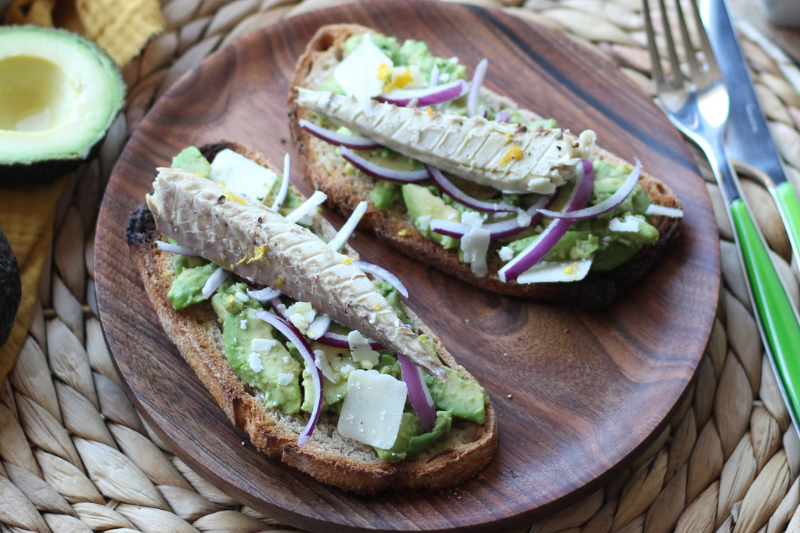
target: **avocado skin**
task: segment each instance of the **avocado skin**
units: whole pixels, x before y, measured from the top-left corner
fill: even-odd
[[[93,158],[99,153],[101,144],[99,140],[92,148],[90,152],[85,158],[75,159],[59,159],[27,163],[20,163],[9,165],[5,165],[0,162],[0,185],[6,186],[42,185],[51,183],[57,178],[75,170],[86,160]]]
[[[22,294],[19,265],[8,241],[0,228],[0,348],[4,345],[9,338],[21,300]]]
[[[101,47],[92,41],[77,34],[61,28],[44,28],[28,24],[20,26],[6,26],[1,29],[5,32],[26,31],[32,29],[38,31],[63,34],[80,42],[94,54],[111,74],[115,82],[121,90],[119,100],[96,139],[91,143],[87,143],[84,150],[80,153],[57,158],[45,159],[9,164],[0,160],[0,186],[38,185],[50,183],[60,176],[73,171],[83,162],[96,157],[109,129],[125,104],[127,93],[127,85],[124,80],[121,70]]]

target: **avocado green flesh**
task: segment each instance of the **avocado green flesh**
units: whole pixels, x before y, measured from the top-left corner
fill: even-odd
[[[194,173],[200,177],[209,178],[211,171],[211,165],[208,160],[204,157],[198,148],[190,145],[173,158],[171,167],[188,171]]]
[[[168,293],[168,298],[172,301],[173,305],[176,310],[181,310],[190,305],[204,301],[202,294],[202,289],[208,279],[217,267],[213,264],[209,264],[192,268],[183,268],[178,276],[177,275]]]
[[[250,386],[262,392],[266,408],[280,409],[284,414],[294,414],[299,412],[301,403],[301,394],[299,382],[301,367],[282,344],[277,343],[267,352],[252,352],[250,343],[255,339],[274,340],[272,326],[254,316],[256,309],[246,308],[240,313],[228,313],[225,319],[223,329],[223,338],[226,356],[234,372]],[[250,365],[250,356],[255,353],[262,367],[258,371]]]
[[[485,422],[485,390],[477,382],[465,380],[457,371],[445,367],[447,379],[441,381],[430,375],[426,375],[425,379],[436,407],[441,410],[452,411],[454,416],[481,424]]]
[[[611,219],[633,214],[643,215],[649,204],[647,196],[638,184],[633,193],[614,211],[594,220],[577,222],[543,260],[550,261],[585,259],[594,258],[591,269],[598,271],[610,270],[619,266],[636,255],[643,245],[656,243],[658,231],[645,220],[636,234],[612,232],[607,229]],[[399,187],[403,194],[397,195],[398,184],[377,179],[369,198],[377,208],[384,210],[401,200],[421,233],[446,249],[459,249],[460,240],[433,232],[427,226],[428,220],[420,217],[442,220],[459,221],[461,213],[472,210],[443,195],[433,187],[415,184],[405,184]],[[456,62],[433,56],[424,42],[408,40],[399,46],[395,37],[374,36],[372,41],[399,66],[417,65],[427,84],[434,63],[445,77],[440,77],[440,84],[459,79],[466,79],[466,68]],[[598,160],[595,166],[595,186],[588,205],[600,203],[616,192],[632,169],[625,164],[615,167]],[[418,170],[422,165],[418,162],[384,147],[378,149],[358,152],[362,157],[384,167],[402,171]],[[543,219],[538,230],[531,228],[502,242],[511,247],[516,255],[536,239],[550,219]],[[508,110],[511,123],[522,124],[530,128],[557,128],[555,119],[526,120],[517,110]],[[450,103],[441,111],[453,114],[466,114],[466,101],[462,99]],[[527,207],[525,196],[503,194],[502,201],[523,208]],[[566,186],[549,208],[556,211],[562,208],[568,197],[570,187]],[[320,85],[319,90],[327,90],[343,94],[343,90],[331,76]],[[345,56],[355,49],[361,41],[361,34],[349,38],[345,43]],[[346,128],[330,123],[341,134],[354,135]],[[478,197],[474,192],[458,184],[466,193]],[[487,118],[494,119],[494,112],[489,110]]]
[[[118,68],[103,50],[89,40],[65,31],[31,26],[0,27],[0,105],[0,165],[31,164],[51,161],[84,159],[98,141],[102,139],[124,102],[125,86]]]
[[[410,217],[414,220],[419,230],[425,235],[441,245],[445,249],[457,248],[460,240],[434,232],[429,228],[423,229],[420,219],[424,216],[430,217],[430,220],[439,220],[460,222],[460,214],[458,210],[447,204],[441,197],[436,195],[426,187],[413,184],[403,184],[402,189],[402,196]]]
[[[436,419],[432,432],[426,432],[416,415],[409,412],[404,412],[395,445],[388,449],[374,448],[381,459],[394,463],[399,462],[426,449],[448,434],[452,425],[452,413],[448,411],[437,411]]]
[[[266,322],[255,317],[256,312],[265,308],[260,302],[241,296],[247,292],[247,286],[229,279],[212,295],[211,304],[222,326],[225,353],[231,368],[246,384],[260,392],[267,408],[280,410],[284,415],[312,411],[314,392],[311,376],[296,348]],[[454,416],[482,424],[485,419],[485,392],[477,383],[465,381],[458,372],[448,369],[448,378],[444,383],[432,378],[428,381],[438,412],[434,430],[425,432],[416,416],[410,412],[405,412],[397,441],[391,450],[374,449],[383,460],[397,462],[418,453],[439,441],[449,433]],[[201,288],[217,266],[202,259],[176,255],[172,262],[176,277],[168,294],[176,310],[204,301]],[[312,341],[311,350],[322,350],[336,379],[332,381],[323,375],[323,410],[337,414],[347,393],[347,385],[349,373],[360,367],[348,349],[336,348]],[[385,281],[376,284],[405,324],[410,321],[403,311],[400,293]],[[400,364],[393,352],[381,352],[379,363],[374,368],[378,371],[402,379]],[[256,353],[261,369],[250,364],[253,356],[252,343],[254,339],[272,339],[278,341],[269,351]],[[430,353],[436,354],[436,349],[431,339],[423,335],[418,338]],[[335,323],[329,328],[336,333],[348,334],[347,328]]]

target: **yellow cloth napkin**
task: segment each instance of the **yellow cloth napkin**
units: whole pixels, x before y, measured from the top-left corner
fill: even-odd
[[[136,56],[149,39],[161,31],[164,26],[159,0],[17,0],[9,9],[5,18],[5,24],[33,24],[43,26],[57,26],[80,34],[96,42],[122,67]]]
[[[159,0],[16,0],[9,9],[4,20],[5,24],[30,24],[60,27],[80,34],[95,41],[122,67],[138,54],[149,39],[161,31],[164,26]],[[52,240],[55,205],[64,189],[67,179],[63,177],[48,185],[29,187],[0,189],[0,227],[7,237],[20,267],[22,287],[22,298],[14,326],[8,341],[0,350],[0,383],[10,370],[26,338],[37,293],[37,284],[46,260],[48,248]]]
[[[12,367],[18,353],[25,341],[37,292],[37,286],[47,255],[49,245],[53,238],[53,223],[55,206],[67,182],[67,177],[65,176],[48,185],[0,189],[0,227],[8,239],[19,265],[22,285],[22,298],[13,329],[7,342],[0,350],[0,383],[4,379]]]

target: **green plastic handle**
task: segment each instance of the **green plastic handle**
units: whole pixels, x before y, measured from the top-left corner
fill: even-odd
[[[777,204],[793,250],[798,263],[800,263],[800,203],[796,194],[792,186],[789,182],[785,182],[774,189],[774,197]]]
[[[794,413],[800,416],[800,324],[787,294],[773,265],[764,242],[757,229],[744,202],[740,198],[731,203],[731,215],[736,231],[750,284],[762,327],[769,343],[775,364],[782,379],[785,391]]]

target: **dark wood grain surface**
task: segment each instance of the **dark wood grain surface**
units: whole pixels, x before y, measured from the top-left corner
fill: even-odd
[[[97,231],[95,267],[100,314],[114,359],[139,410],[176,453],[211,482],[250,506],[302,527],[320,531],[373,529],[442,531],[466,528],[493,532],[558,508],[594,489],[656,436],[690,383],[713,326],[720,282],[717,232],[706,189],[681,138],[650,100],[608,64],[560,34],[496,12],[451,4],[397,1],[346,5],[293,18],[239,40],[208,58],[160,100],[133,136],[114,171],[102,208]],[[286,151],[297,156],[289,136],[285,99],[294,62],[318,26],[336,22],[357,22],[400,37],[426,40],[437,56],[457,56],[469,66],[489,56],[488,86],[573,130],[595,129],[603,146],[626,158],[640,157],[646,169],[673,187],[687,208],[683,236],[651,274],[606,310],[593,312],[537,304],[483,292],[403,257],[361,233],[351,242],[366,260],[389,266],[411,287],[410,304],[439,335],[449,349],[485,386],[499,413],[500,440],[498,453],[481,475],[456,489],[438,492],[389,491],[370,497],[359,497],[326,486],[258,453],[228,421],[161,330],[128,251],[124,233],[126,219],[150,190],[156,166],[168,165],[173,155],[186,146],[226,139],[247,142],[278,163]],[[310,187],[294,166],[293,181],[308,194]]]

